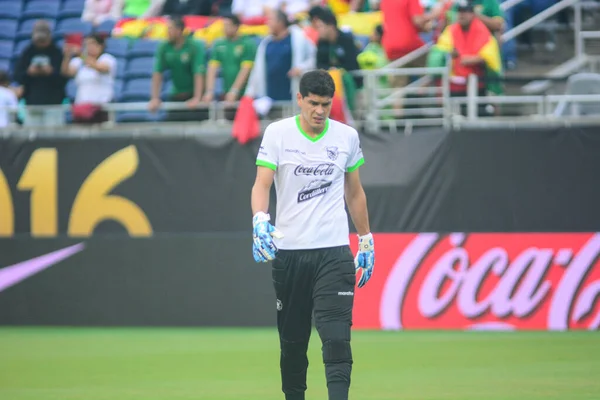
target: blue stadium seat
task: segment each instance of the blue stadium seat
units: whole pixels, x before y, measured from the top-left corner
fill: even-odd
[[[17,20],[21,18],[22,3],[16,1],[14,2],[2,2],[0,8],[0,19],[10,19]]]
[[[151,79],[134,79],[126,82],[123,89],[121,96],[121,101],[126,102],[130,102],[149,101],[150,97],[151,85]]]
[[[154,61],[154,59],[150,57],[145,57],[141,58],[137,58],[130,60],[127,66],[125,73],[127,80],[141,78],[149,78],[152,76]]]
[[[27,38],[31,38],[33,27],[38,19],[39,18],[30,19],[22,20],[16,35],[18,41]],[[54,30],[55,24],[55,20],[47,20],[52,29]]]
[[[60,20],[74,18],[80,18],[83,12],[85,1],[77,0],[68,0],[63,3],[62,9],[61,7],[58,17]]]
[[[13,51],[14,43],[11,41],[0,41],[0,59],[5,59],[9,60],[11,59],[13,55]]]
[[[371,39],[367,36],[357,35],[355,37],[355,41],[360,45],[359,47],[359,51],[361,51],[369,44],[370,40]]]
[[[25,40],[18,41],[14,47],[13,52],[13,59],[16,60],[20,57],[25,48],[30,44],[30,40],[29,39],[25,39]]]
[[[154,57],[160,43],[160,42],[153,40],[145,40],[141,39],[143,40],[138,40],[133,43],[129,52],[128,53],[128,57],[132,59],[133,58],[148,57]]]
[[[118,123],[147,122],[156,122],[164,120],[166,113],[163,111],[159,111],[156,113],[151,113],[147,111],[130,111],[126,112],[118,112],[116,116],[116,120]]]
[[[111,38],[106,39],[106,46],[105,51],[110,54],[117,58],[126,58],[129,48],[129,42],[127,39]]]
[[[57,37],[62,37],[68,34],[75,33],[80,33],[85,36],[91,34],[93,30],[93,27],[91,23],[83,21],[78,18],[71,18],[67,19],[61,20],[58,24],[54,34]]]
[[[115,21],[111,20],[107,20],[105,21],[104,21],[100,24],[94,29],[94,32],[101,34],[110,35],[112,32],[116,23]]]
[[[38,18],[51,19],[55,19],[58,15],[60,7],[60,1],[53,1],[49,0],[41,1],[32,1],[26,4],[20,19],[31,19]]]
[[[163,85],[161,93],[161,97],[162,101],[167,101],[171,93],[172,87],[173,85],[171,80],[168,80],[163,82]]]
[[[18,23],[16,20],[0,20],[0,39],[14,40],[17,35],[17,31]]]
[[[66,86],[66,90],[67,96],[71,101],[74,101],[75,99],[77,87],[74,79],[70,79],[67,84]]]
[[[126,60],[122,58],[118,58],[120,59],[117,59],[117,67],[116,78],[119,79],[124,79],[125,77],[126,70],[127,64]]]
[[[115,81],[114,90],[113,102],[120,102],[122,94],[124,87],[124,81],[120,79],[116,79]]]

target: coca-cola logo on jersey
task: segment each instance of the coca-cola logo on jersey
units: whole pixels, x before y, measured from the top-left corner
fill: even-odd
[[[303,175],[308,176],[328,176],[334,174],[334,164],[330,163],[321,163],[321,164],[309,166],[299,165],[295,168],[294,173],[297,176]]]
[[[387,272],[379,300],[381,329],[439,329],[547,329],[552,330],[585,329],[600,329],[600,234],[449,234],[425,233],[415,235],[402,250],[394,264],[378,269],[383,273]]]

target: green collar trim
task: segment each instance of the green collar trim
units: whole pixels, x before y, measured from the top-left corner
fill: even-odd
[[[301,134],[307,138],[309,140],[313,142],[317,142],[319,140],[327,133],[329,126],[329,119],[326,119],[325,124],[325,126],[322,132],[315,137],[313,137],[309,135],[305,132],[301,126],[300,121],[300,115],[296,115],[296,123],[297,127]]]

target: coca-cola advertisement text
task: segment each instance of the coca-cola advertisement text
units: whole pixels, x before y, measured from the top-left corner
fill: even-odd
[[[375,267],[373,276],[366,286],[355,291],[354,328],[395,330],[410,329],[518,330],[599,330],[600,323],[600,233],[420,233],[416,234],[375,234]],[[353,239],[352,246],[355,251],[357,245]]]

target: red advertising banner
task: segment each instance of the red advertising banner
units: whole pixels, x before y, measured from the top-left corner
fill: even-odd
[[[375,234],[376,260],[373,276],[367,285],[355,291],[354,328],[395,330],[406,329],[528,330],[597,330],[600,326],[600,233],[455,233],[449,234],[422,233],[418,234]],[[356,250],[355,239],[352,250]]]

